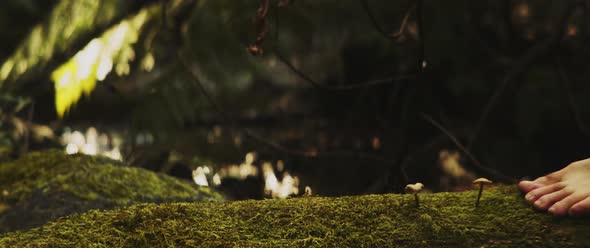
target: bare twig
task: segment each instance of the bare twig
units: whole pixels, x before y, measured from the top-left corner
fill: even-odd
[[[320,83],[316,81],[299,69],[294,65],[281,53],[279,43],[280,45],[280,24],[278,10],[277,8],[275,19],[275,54],[278,60],[290,69],[294,73],[299,77],[316,88],[324,90],[353,90],[368,87],[391,84],[404,80],[411,80],[415,79],[416,75],[409,75],[385,78],[373,80],[368,81],[359,83],[346,83],[341,86],[327,86]]]
[[[252,130],[245,127],[243,130],[246,136],[254,140],[275,150],[291,155],[306,157],[347,157],[369,159],[379,162],[387,163],[391,163],[391,161],[381,157],[369,153],[344,151],[322,152],[312,151],[314,152],[290,149],[263,137]],[[230,121],[235,129],[235,122],[233,118],[226,113],[204,86],[196,73],[192,70],[189,62],[183,58],[179,51],[178,57],[182,65],[188,73],[191,78],[193,83],[198,87],[201,92],[207,99],[207,100],[215,109],[220,115]]]
[[[268,13],[269,3],[270,0],[262,0],[261,6],[258,8],[257,13],[255,20],[256,30],[256,39],[254,43],[248,47],[248,51],[253,55],[262,55],[263,53],[262,44],[265,38],[267,31],[268,31],[266,18]]]
[[[407,28],[409,18],[416,7],[416,4],[414,4],[408,9],[400,25],[400,27],[397,32],[390,34],[390,37],[395,38],[393,39],[399,40],[404,35],[405,31]]]
[[[416,76],[410,75],[393,77],[371,80],[360,83],[347,83],[341,86],[328,86],[321,84],[314,80],[309,77],[309,76],[298,69],[291,63],[284,58],[281,54],[277,52],[277,58],[289,68],[293,72],[305,81],[317,88],[325,90],[354,90],[362,88],[383,85],[392,84],[404,80],[414,80]]]
[[[463,144],[449,131],[429,116],[422,113],[422,119],[430,123],[442,132],[462,151],[473,163],[477,168],[497,178],[506,180],[513,181],[513,178],[507,176],[497,171],[487,167],[482,164]]]
[[[360,0],[360,2],[365,12],[369,18],[371,22],[371,24],[374,28],[377,31],[385,38],[389,40],[393,40],[390,38],[392,38],[381,26],[378,22],[371,9],[370,8],[368,3],[367,0]]]
[[[308,83],[317,88],[323,88],[326,87],[317,82],[306,74],[298,69],[290,62],[285,58],[277,48],[275,54],[276,52],[276,57],[294,73]],[[278,40],[277,42],[277,46],[278,48]],[[277,32],[278,34],[278,29]]]
[[[472,148],[488,118],[491,111],[500,97],[502,96],[506,88],[516,79],[521,76],[535,60],[548,52],[548,51],[556,46],[562,38],[567,28],[568,20],[578,4],[578,1],[570,0],[564,9],[559,22],[559,28],[557,32],[547,39],[530,48],[526,54],[517,60],[516,64],[512,66],[511,70],[506,73],[499,88],[497,88],[484,108],[474,131],[466,147],[469,151]]]

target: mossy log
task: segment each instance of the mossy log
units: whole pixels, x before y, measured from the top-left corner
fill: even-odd
[[[420,207],[416,208],[413,195],[369,195],[331,198],[321,197],[301,197],[288,199],[258,200],[227,202],[140,204],[108,211],[93,211],[61,218],[42,227],[23,232],[7,233],[0,238],[0,246],[13,247],[246,247],[590,247],[590,218],[557,218],[535,210],[524,202],[516,186],[501,186],[484,191],[479,207],[475,207],[476,190],[463,192],[420,194]]]
[[[206,187],[199,187],[191,182],[185,182],[172,177],[156,173],[139,168],[124,166],[119,162],[102,157],[94,157],[83,155],[77,155],[69,156],[60,151],[44,151],[29,153],[17,160],[8,163],[0,164],[0,233],[40,226],[61,216],[85,212],[91,209],[110,209],[120,206],[125,206],[140,202],[171,202],[186,201],[190,202],[206,200],[222,200],[221,196]]]

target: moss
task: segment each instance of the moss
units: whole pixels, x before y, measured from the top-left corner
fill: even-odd
[[[189,182],[184,182],[168,176],[155,173],[138,168],[126,167],[115,161],[100,157],[94,157],[82,155],[69,156],[60,151],[30,152],[19,159],[8,163],[0,164],[0,207],[0,231],[3,232],[40,225],[57,217],[86,211],[90,209],[102,209],[128,205],[139,202],[153,202],[210,200],[222,199],[218,194],[199,187]]]
[[[557,218],[535,211],[525,203],[515,186],[505,186],[487,190],[484,194],[479,208],[473,207],[477,192],[422,194],[421,208],[416,208],[411,195],[373,195],[333,198],[309,197],[255,201],[187,203],[142,204],[106,211],[95,211],[69,216],[30,231],[9,233],[0,238],[0,246],[15,247],[31,246],[54,247],[290,247],[495,247],[590,247],[590,222],[586,219]]]

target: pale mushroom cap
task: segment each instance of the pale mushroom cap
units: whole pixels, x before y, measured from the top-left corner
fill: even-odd
[[[421,183],[416,183],[414,184],[409,184],[405,187],[404,191],[407,193],[411,193],[414,194],[420,192],[424,187],[425,186]]]
[[[476,184],[481,183],[486,184],[490,184],[493,182],[485,178],[479,178],[475,180],[471,183]]]

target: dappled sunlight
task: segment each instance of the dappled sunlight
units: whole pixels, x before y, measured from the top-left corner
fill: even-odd
[[[276,168],[271,162],[263,162],[261,166],[261,172],[255,164],[256,158],[256,153],[250,152],[245,155],[244,162],[239,165],[228,165],[222,167],[215,173],[210,166],[198,166],[192,173],[193,179],[197,185],[204,186],[217,186],[221,185],[224,178],[233,178],[243,180],[249,177],[263,177],[264,181],[264,192],[265,196],[275,198],[285,198],[299,194],[299,177],[293,176],[288,172],[284,170],[284,162],[279,160],[276,164]],[[280,180],[275,172],[275,168],[280,176]],[[311,193],[311,188],[308,189]]]
[[[14,82],[24,77],[31,76],[54,66],[51,62],[55,57],[65,55],[74,46],[95,30],[107,27],[118,17],[122,17],[129,10],[128,6],[119,1],[111,0],[103,0],[99,1],[91,0],[78,0],[74,1],[58,1],[42,23],[35,25],[24,39],[21,44],[14,52],[0,67],[0,87],[5,87],[6,82]]]
[[[121,76],[130,74],[130,67],[129,63],[134,60],[135,54],[132,45],[136,43],[141,30],[148,19],[149,15],[149,11],[145,8],[132,18],[124,21],[105,32],[101,37],[91,40],[86,47],[81,50],[70,60],[58,68],[52,73],[51,77],[54,82],[55,92],[55,104],[57,113],[61,117],[81,98],[82,94],[89,95],[96,86],[96,82],[104,80],[114,67],[117,75]],[[155,62],[153,56],[142,63],[142,68],[146,70],[151,70]]]
[[[442,149],[439,153],[439,157],[438,159],[439,167],[443,173],[440,178],[441,178],[441,186],[445,189],[449,189],[452,187],[464,185],[471,185],[471,182],[477,177],[474,173],[467,170],[465,168],[461,163],[461,155],[458,151],[446,150]]]
[[[440,165],[443,170],[445,173],[454,177],[460,177],[464,176],[467,172],[465,170],[459,162],[460,158],[460,154],[456,151],[441,150],[439,153],[439,159]]]
[[[264,194],[276,198],[285,198],[291,195],[295,195],[299,194],[298,185],[299,187],[299,181],[298,177],[293,177],[287,172],[283,172],[282,180],[279,181],[277,177],[273,168],[272,164],[267,162],[263,164],[262,168],[265,181]]]
[[[90,155],[101,155],[117,160],[122,160],[120,148],[122,144],[122,138],[111,134],[99,133],[95,127],[89,127],[84,134],[80,131],[73,131],[67,127],[60,138],[61,142],[65,147],[66,154],[75,154],[80,153]]]
[[[196,184],[202,186],[209,186],[208,180],[207,179],[207,174],[211,174],[209,173],[211,172],[208,166],[200,166],[192,172],[193,179]]]

